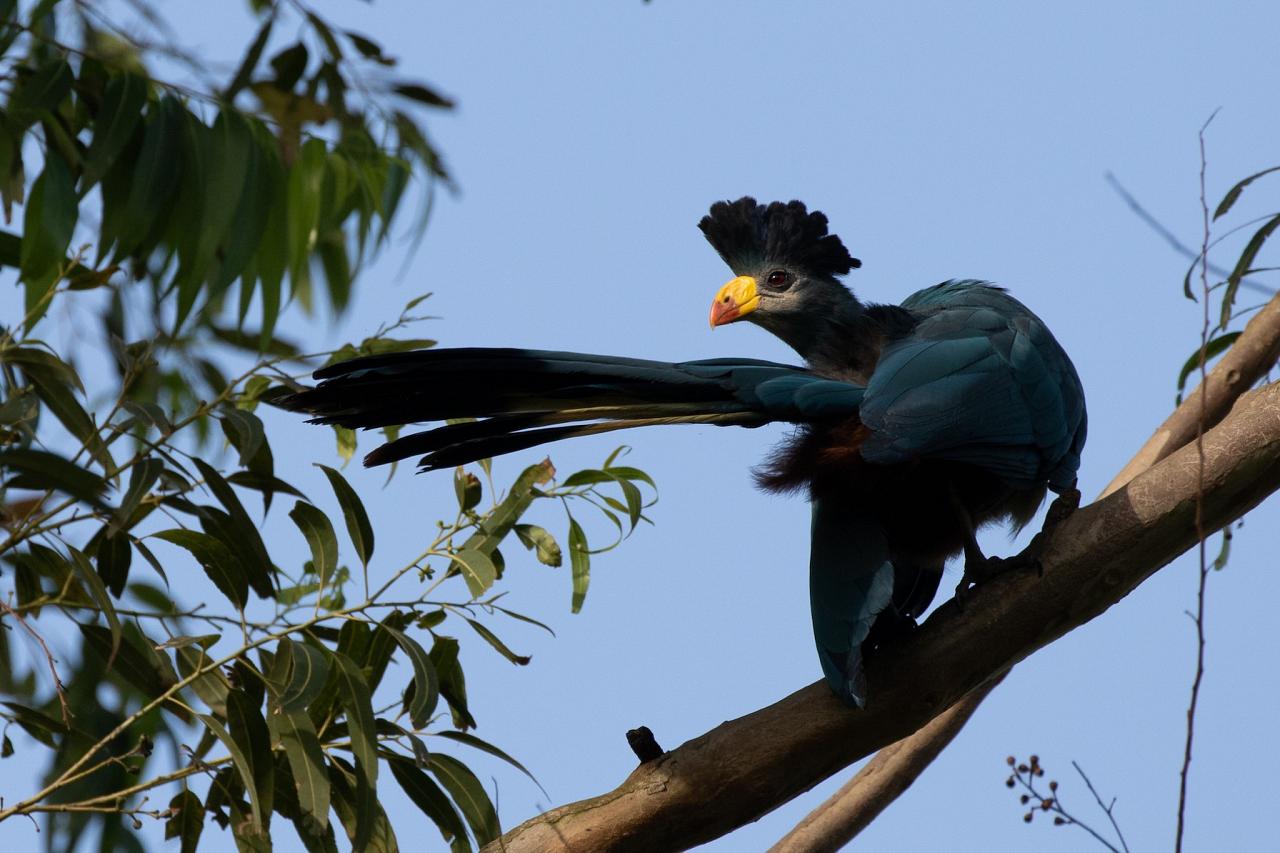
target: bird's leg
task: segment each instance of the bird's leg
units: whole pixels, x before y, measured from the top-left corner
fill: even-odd
[[[969,588],[978,581],[983,568],[989,560],[983,553],[976,539],[976,532],[972,517],[952,486],[949,491],[953,509],[964,533],[964,548],[965,564],[962,577],[955,590],[955,599],[963,606]]]
[[[1043,525],[1023,550],[1009,558],[993,557],[983,557],[974,542],[973,552],[978,558],[977,562],[973,561],[969,545],[965,549],[966,558],[965,573],[957,592],[958,596],[964,595],[961,588],[967,590],[968,584],[976,584],[1011,570],[1034,568],[1039,574],[1043,574],[1042,554],[1057,528],[1079,507],[1081,494],[1074,486],[1057,497],[1050,506]]]

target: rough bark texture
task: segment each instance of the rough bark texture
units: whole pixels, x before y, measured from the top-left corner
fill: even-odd
[[[1196,447],[1187,445],[1109,497],[1076,512],[1059,528],[1044,557],[1044,577],[1015,574],[998,578],[973,591],[963,612],[953,602],[944,603],[908,642],[868,659],[869,708],[853,714],[819,681],[770,706],[721,726],[636,769],[618,788],[601,796],[560,807],[524,823],[485,848],[490,851],[656,851],[686,848],[716,838],[758,817],[871,752],[911,734],[966,694],[1045,645],[1100,614],[1197,540],[1193,521],[1198,488]],[[1205,436],[1205,531],[1214,531],[1242,515],[1280,486],[1280,387],[1273,386],[1243,396],[1229,416]]]
[[[881,749],[849,782],[811,813],[770,849],[769,853],[834,853],[866,827],[918,777],[963,727],[981,702],[1007,674],[1007,670],[990,681],[976,688],[912,735]]]

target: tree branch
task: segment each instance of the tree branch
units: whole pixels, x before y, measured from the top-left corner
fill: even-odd
[[[812,812],[770,849],[769,853],[834,853],[870,824],[881,812],[910,786],[965,725],[979,704],[1007,675],[1008,670],[978,687],[913,734],[881,749],[849,782]]]
[[[1196,448],[1185,446],[1111,496],[1079,510],[1061,525],[1045,552],[1043,578],[1020,573],[998,578],[974,590],[964,610],[946,601],[908,642],[867,659],[870,707],[853,713],[819,681],[770,706],[725,724],[636,769],[617,789],[600,796],[561,807],[524,823],[485,849],[515,853],[588,849],[616,851],[684,848],[711,840],[757,818],[872,751],[909,735],[961,698],[1038,649],[1097,616],[1193,544],[1198,467]],[[1280,386],[1270,386],[1243,396],[1228,416],[1204,436],[1204,520],[1206,531],[1216,530],[1247,512],[1280,486]]]

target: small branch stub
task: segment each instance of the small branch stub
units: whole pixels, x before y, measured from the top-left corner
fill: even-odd
[[[656,741],[652,732],[647,726],[641,726],[626,732],[626,738],[629,745],[641,764],[654,760],[662,756],[665,752]]]

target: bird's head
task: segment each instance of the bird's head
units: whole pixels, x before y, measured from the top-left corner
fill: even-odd
[[[852,257],[838,236],[828,233],[827,217],[819,211],[809,212],[800,201],[760,204],[749,196],[730,202],[716,202],[698,226],[736,276],[718,291],[711,307],[710,320],[712,327],[746,319],[788,340],[810,320],[825,316],[848,304],[854,298],[836,278],[860,266],[860,261]]]

